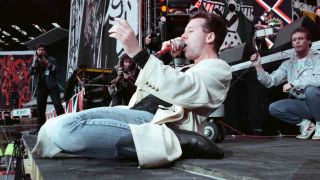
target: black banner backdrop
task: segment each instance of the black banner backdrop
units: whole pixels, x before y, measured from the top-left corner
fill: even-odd
[[[79,50],[78,65],[84,65],[90,67],[102,68],[101,63],[99,63],[98,54],[99,56],[99,48],[101,40],[102,29],[103,23],[103,16],[104,16],[106,0],[85,0],[84,3],[83,15],[81,27],[81,32]]]
[[[67,79],[71,76],[73,72],[77,69],[78,65],[79,49],[80,45],[81,27],[83,14],[84,4],[84,0],[72,0],[71,3],[70,17],[69,36],[68,55],[67,72],[67,76],[66,74]]]
[[[210,12],[223,16],[226,21],[227,26],[228,30],[228,33],[221,48],[222,49],[229,47],[236,46],[242,43],[247,42],[251,40],[252,33],[253,11],[253,4],[252,0],[203,0],[202,3],[203,8]]]
[[[116,65],[118,61],[119,56],[123,51],[122,45],[112,38],[108,37],[108,31],[114,24],[114,18],[119,17],[123,18],[128,21],[128,22],[133,29],[138,38],[139,22],[139,6],[141,5],[139,0],[110,0],[108,5],[106,11],[104,18],[104,23],[102,41],[101,52],[100,50],[101,56],[101,67],[106,67],[110,68]]]
[[[68,67],[67,78],[69,78],[77,67],[84,66],[98,68],[111,68],[117,64],[119,55],[123,52],[122,45],[118,43],[115,39],[109,38],[108,31],[114,24],[114,17],[120,17],[126,19],[132,27],[138,37],[139,21],[138,23],[139,7],[139,0],[72,0],[71,4],[71,8],[69,38]]]

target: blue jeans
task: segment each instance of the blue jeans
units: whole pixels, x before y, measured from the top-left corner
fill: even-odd
[[[75,154],[82,155],[87,157],[104,158],[116,158],[118,155],[116,145],[120,138],[126,137],[130,137],[131,133],[128,124],[143,124],[151,121],[154,115],[148,112],[144,111],[135,110],[112,107],[102,107],[85,110],[80,112],[61,115],[55,119],[57,123],[53,130],[52,142],[65,152]]]
[[[316,122],[320,122],[320,88],[315,86],[307,86],[305,90],[305,92],[306,98],[301,100],[297,99],[286,99],[274,102],[275,103],[270,104],[269,109],[270,114],[275,117],[281,120],[291,124],[296,124],[300,123],[303,119],[315,120]]]

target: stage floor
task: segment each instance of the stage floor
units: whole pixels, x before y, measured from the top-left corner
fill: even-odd
[[[220,160],[198,159],[188,159],[180,160],[168,167],[156,169],[139,169],[137,163],[128,161],[78,158],[40,159],[33,159],[37,167],[41,177],[46,180],[53,179],[65,180],[78,179],[210,179],[300,179],[304,179],[311,180],[320,178],[320,141],[306,140],[299,140],[295,138],[285,137],[263,138],[255,138],[236,136],[237,137],[227,136],[225,140],[218,144],[225,152],[225,158]],[[24,135],[22,140],[27,144],[28,149],[32,149],[36,141],[36,136],[28,135]]]

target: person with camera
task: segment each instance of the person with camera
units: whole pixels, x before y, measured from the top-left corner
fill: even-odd
[[[139,71],[138,67],[136,65],[129,56],[125,53],[119,57],[119,61],[117,65],[115,66],[111,76],[115,77],[111,82],[108,89],[111,96],[112,97],[111,106],[122,105],[128,105],[129,102],[131,97],[134,93],[136,89],[135,82],[136,78],[138,77]]]
[[[269,107],[269,111],[271,115],[283,121],[300,126],[300,130],[301,134],[296,136],[296,138],[303,139],[308,139],[314,133],[312,140],[320,140],[320,110],[319,106],[320,102],[320,61],[319,63],[320,53],[318,50],[312,50],[311,45],[312,35],[308,29],[301,27],[296,29],[295,29],[291,35],[291,41],[295,52],[291,58],[283,62],[279,68],[270,74],[264,70],[261,64],[261,58],[259,54],[253,54],[250,59],[255,67],[257,73],[257,77],[260,83],[266,87],[277,86],[284,83],[283,88],[283,92],[287,93],[294,98],[280,100],[272,103]]]
[[[130,102],[130,109],[115,107],[104,107],[89,109],[76,113],[62,115],[53,120],[49,121],[41,128],[36,145],[32,152],[34,156],[51,157],[61,151],[90,157],[103,158],[130,158],[138,160],[140,168],[149,168],[163,166],[180,158],[197,158],[216,159],[223,158],[224,152],[215,144],[203,135],[199,134],[208,116],[223,103],[226,98],[232,76],[231,67],[224,61],[218,58],[219,49],[224,40],[227,30],[224,20],[219,16],[206,12],[199,12],[192,16],[182,36],[177,38],[184,40],[184,47],[180,46],[176,43],[164,42],[162,50],[169,49],[168,45],[172,44],[170,52],[173,55],[184,50],[186,58],[194,60],[195,64],[186,67],[183,72],[165,64],[155,56],[140,47],[133,30],[127,21],[119,18],[115,18],[116,23],[109,31],[109,36],[116,39],[122,44],[125,51],[141,69],[135,84],[139,87]]]
[[[57,114],[58,115],[64,114],[64,110],[61,101],[60,97],[60,93],[57,81],[57,75],[58,69],[56,60],[52,57],[48,55],[44,45],[40,43],[36,48],[36,52],[33,58],[33,60],[29,70],[30,75],[34,75],[34,82],[35,86],[37,103],[38,123],[40,128],[46,121],[46,116],[45,114],[46,112],[47,100],[49,94]]]

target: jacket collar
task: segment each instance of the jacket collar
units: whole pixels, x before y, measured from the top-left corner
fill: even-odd
[[[307,56],[306,55],[306,60],[305,60],[303,69],[302,69],[298,72],[297,69],[297,65],[298,61],[297,54],[295,53],[291,61],[291,64],[293,68],[298,74],[298,76],[304,71],[307,69],[313,68],[314,64],[313,60],[315,55],[320,54],[320,52],[318,50],[310,49]]]

